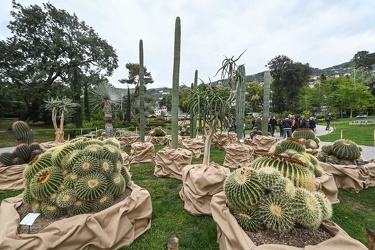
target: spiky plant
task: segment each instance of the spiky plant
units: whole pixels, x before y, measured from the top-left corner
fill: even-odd
[[[237,210],[245,210],[256,206],[259,201],[264,195],[264,189],[258,178],[258,173],[254,169],[242,167],[232,172],[226,179],[224,183],[224,191],[229,204]]]
[[[28,145],[34,142],[33,134],[29,126],[26,122],[22,121],[17,121],[13,123],[11,127],[19,144],[21,144],[23,143]]]
[[[30,190],[31,194],[34,198],[38,200],[42,200],[48,198],[52,193],[56,192],[63,181],[63,174],[61,170],[57,167],[49,167],[44,169],[43,169],[38,172],[31,178],[30,185]]]
[[[323,193],[317,192],[312,193],[314,194],[315,198],[317,198],[318,201],[320,205],[322,213],[322,220],[327,220],[331,218],[333,214],[333,210],[331,202],[329,201]]]
[[[96,158],[92,156],[88,155],[82,155],[74,164],[72,170],[72,172],[80,176],[84,176],[97,172],[100,168],[100,161]]]
[[[80,214],[84,214],[89,212],[91,210],[92,206],[92,201],[78,200],[76,200],[71,206],[67,208],[67,213],[72,216]]]
[[[299,140],[295,138],[286,138],[280,142],[280,146],[284,149],[284,151],[288,149],[293,149],[299,152],[305,152],[306,150],[304,143]]]
[[[107,180],[105,176],[101,174],[95,173],[89,175],[81,177],[75,184],[75,190],[77,191],[77,195],[78,199],[83,200],[91,201],[96,199],[102,195],[105,191],[107,187]]]
[[[94,212],[97,212],[105,209],[113,205],[114,199],[114,195],[108,192],[107,192],[102,195],[102,196],[97,199],[95,199],[92,203],[92,207]]]
[[[317,229],[320,225],[322,221],[322,209],[320,204],[314,193],[307,190],[303,188],[296,188],[295,196],[293,203],[293,207],[296,218],[296,222],[305,227],[312,229]]]
[[[292,136],[294,138],[300,139],[298,138],[310,139],[314,140],[316,137],[315,133],[309,128],[299,128],[293,131]]]
[[[361,150],[356,143],[350,140],[344,139],[339,139],[341,140],[336,140],[332,145],[332,152],[337,158],[341,159],[345,159],[352,160],[359,159],[361,155]]]
[[[269,229],[282,233],[289,231],[294,225],[294,214],[295,212],[289,200],[282,197],[268,196],[261,200],[259,204],[259,210],[258,208],[259,215],[265,226]]]
[[[245,211],[235,212],[234,211],[234,216],[240,226],[245,230],[251,232],[257,232],[259,229],[261,225],[261,220],[259,215],[257,209],[249,209]]]
[[[43,215],[49,218],[55,219],[60,217],[66,213],[66,210],[62,208],[59,207],[53,203],[49,201],[42,201],[41,203],[40,210]]]
[[[77,199],[77,192],[73,189],[67,189],[62,191],[57,195],[56,200],[56,202],[55,200],[57,206],[61,208],[66,208],[72,205]]]

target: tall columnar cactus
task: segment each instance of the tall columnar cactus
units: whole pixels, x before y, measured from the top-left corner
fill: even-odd
[[[237,69],[236,76],[237,85],[236,102],[236,116],[237,126],[236,130],[237,136],[238,141],[242,139],[243,137],[245,113],[245,100],[246,84],[245,80],[246,74],[245,67],[244,65],[240,65]]]
[[[175,25],[174,48],[174,54],[173,75],[172,98],[172,147],[173,149],[177,149],[178,145],[178,115],[179,105],[178,107],[179,101],[179,81],[180,61],[181,39],[181,22],[180,17],[176,17]]]
[[[263,112],[262,129],[262,134],[264,135],[268,135],[268,124],[269,114],[269,110],[270,102],[269,104],[270,90],[271,76],[269,70],[266,70],[264,74],[264,98],[263,96],[264,102]]]
[[[141,142],[145,142],[145,125],[144,98],[144,73],[143,54],[143,42],[144,41],[140,40],[139,45],[139,62],[140,60],[139,75],[140,84],[139,91],[140,113],[140,138]]]
[[[130,174],[121,163],[120,167],[116,164],[122,161],[121,151],[112,137],[102,142],[95,139],[87,139],[93,143],[90,143],[86,139],[78,140],[50,149],[46,152],[36,157],[25,169],[23,174],[25,178],[24,185],[24,202],[30,204],[34,207],[33,211],[40,211],[45,215],[49,217],[57,217],[65,214],[74,215],[91,211],[96,212],[106,208],[112,204],[113,200],[125,191],[125,187],[130,181]]]
[[[30,144],[34,142],[33,134],[29,126],[26,122],[22,121],[17,121],[12,124],[12,131],[14,132],[15,136],[18,141],[18,143],[21,143]]]
[[[191,138],[195,138],[196,136],[196,122],[197,124],[196,114],[192,113],[190,115],[190,136]],[[191,99],[194,92],[195,92],[197,88],[198,76],[198,70],[195,71],[194,82],[191,87]]]

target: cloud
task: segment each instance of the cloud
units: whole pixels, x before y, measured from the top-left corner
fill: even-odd
[[[199,71],[199,77],[204,81],[220,79],[215,74],[225,57],[236,57],[246,50],[238,63],[245,64],[247,74],[254,74],[265,70],[267,62],[278,55],[285,55],[298,62],[309,63],[313,67],[324,68],[348,61],[360,50],[375,51],[375,18],[372,12],[375,8],[375,1],[369,0],[358,1],[352,0],[313,1],[253,0],[255,1],[239,0],[233,2],[212,0],[165,0],[161,1],[145,0],[140,1],[102,0],[50,0],[51,4],[60,9],[64,9],[71,14],[75,13],[80,20],[93,27],[98,34],[116,49],[119,59],[119,67],[110,79],[111,83],[118,87],[125,87],[117,81],[127,76],[126,62],[139,62],[138,53],[139,40],[142,39],[144,44],[144,62],[155,81],[151,87],[172,87],[174,26],[176,17],[180,15],[182,27],[180,82],[189,85],[193,81],[195,69]],[[0,39],[11,36],[6,27],[10,20],[11,0],[0,2]],[[42,0],[18,0],[22,5],[41,4]]]

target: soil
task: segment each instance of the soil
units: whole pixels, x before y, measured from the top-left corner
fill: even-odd
[[[61,217],[54,219],[52,219],[39,215],[30,228],[30,232],[28,232],[29,228],[29,227],[25,225],[19,225],[18,230],[18,234],[36,234],[38,233],[43,229],[52,223],[59,220],[64,219],[69,217],[69,215],[65,215]],[[20,218],[20,222],[27,214],[32,213],[31,205],[24,203],[22,203],[17,209],[18,214],[19,212]],[[119,196],[114,200],[114,204],[116,204],[122,201],[131,194],[132,190],[131,189],[127,187],[124,193]]]
[[[299,227],[295,227],[295,228],[286,233],[281,234],[274,231],[268,230],[260,230],[256,233],[250,232],[246,232],[255,245],[259,246],[265,244],[278,244],[290,246],[298,247],[302,248],[308,245],[316,245],[333,237],[321,227],[316,230],[310,230],[305,228]]]

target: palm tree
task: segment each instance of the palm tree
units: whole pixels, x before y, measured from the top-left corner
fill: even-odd
[[[105,83],[101,83],[93,88],[91,91],[91,96],[90,101],[92,105],[93,108],[96,108],[103,107],[104,114],[105,126],[106,138],[112,137],[113,136],[112,113],[112,106],[119,104],[121,100],[121,96],[115,89],[112,85]]]

